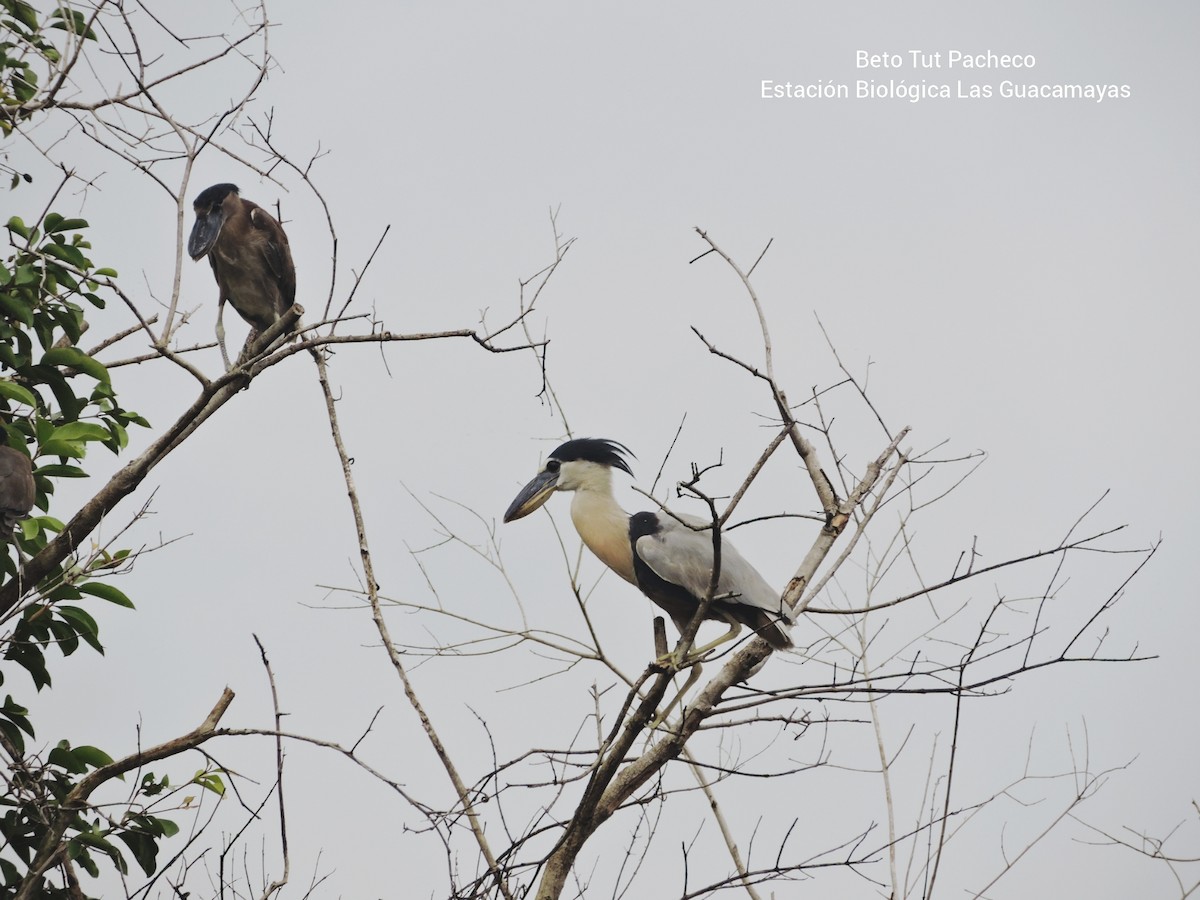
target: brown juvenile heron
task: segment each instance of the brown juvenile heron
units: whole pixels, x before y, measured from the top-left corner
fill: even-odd
[[[196,220],[188,241],[188,253],[195,261],[208,255],[219,290],[216,334],[226,369],[231,368],[224,339],[223,306],[227,300],[256,333],[261,333],[277,321],[295,303],[296,275],[287,237],[280,223],[255,203],[241,198],[237,186],[224,182],[205,189],[194,201]]]
[[[34,506],[36,491],[30,458],[20,451],[6,445],[0,445],[0,524],[1,540],[9,540],[20,519],[27,517]]]

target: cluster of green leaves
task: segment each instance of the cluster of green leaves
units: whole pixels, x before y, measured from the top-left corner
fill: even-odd
[[[117,275],[112,269],[96,268],[87,254],[92,247],[83,234],[88,222],[51,213],[34,226],[15,216],[6,225],[14,251],[0,262],[0,435],[9,445],[29,454],[35,465],[38,509],[49,512],[57,479],[88,477],[81,464],[92,444],[119,453],[128,445],[127,427],[149,423],[120,405],[107,369],[78,346],[89,310],[103,310],[102,284]],[[53,649],[67,657],[84,644],[102,653],[97,618],[82,605],[92,598],[129,608],[134,605],[120,589],[97,578],[125,564],[129,552],[98,549],[51,572],[28,596],[34,598],[17,613],[8,612],[3,640],[3,661],[22,667],[39,690],[52,684],[48,653]],[[14,858],[0,858],[0,882],[13,891],[26,875],[17,861],[29,864],[44,841],[57,806],[88,771],[112,762],[104,751],[60,741],[42,763],[26,756],[26,739],[36,735],[27,710],[9,694],[0,708],[0,740],[11,763],[9,787],[0,798],[0,833]],[[128,872],[127,852],[148,875],[156,869],[159,841],[176,833],[176,825],[145,810],[167,783],[147,774],[123,817],[116,821],[81,808],[72,810],[64,839],[68,858],[82,870],[98,876],[97,858],[107,858],[120,873]],[[15,542],[25,554],[36,555],[64,526],[48,513],[25,519]],[[0,577],[18,576],[20,560],[9,551],[0,558]],[[67,896],[66,887],[42,881],[39,897]],[[200,787],[220,793],[224,787],[216,773],[205,773]],[[0,667],[0,686],[6,671]]]
[[[35,470],[38,508],[48,512],[57,479],[87,477],[81,465],[90,444],[99,444],[118,454],[128,443],[127,427],[148,424],[142,417],[121,407],[106,368],[76,345],[86,329],[85,306],[104,309],[99,280],[117,275],[112,269],[96,268],[86,254],[91,246],[81,232],[89,223],[49,212],[38,226],[28,226],[16,216],[6,224],[16,252],[0,262],[0,415],[3,419],[3,441],[40,463]],[[76,584],[120,561],[101,557],[90,562],[86,571],[57,570],[38,586],[47,601],[77,600]],[[62,522],[46,514],[22,522],[20,544],[25,553],[37,553],[62,527]],[[55,614],[58,634],[43,633],[44,640],[63,640],[63,626],[81,622]],[[17,562],[7,553],[0,562],[2,575],[15,576]],[[39,687],[50,683],[44,672],[26,664]],[[71,629],[81,639],[96,646],[94,632]],[[36,610],[27,610],[25,624],[37,619]],[[103,597],[129,606],[123,595]]]
[[[13,216],[6,227],[14,252],[0,260],[0,439],[29,455],[36,466],[37,508],[49,511],[57,479],[88,477],[81,464],[91,444],[100,444],[117,454],[126,447],[129,425],[148,425],[140,416],[121,407],[106,368],[77,345],[86,327],[86,311],[104,309],[101,282],[115,277],[117,272],[92,265],[85,220],[50,213],[33,226]],[[9,694],[0,707],[0,741],[10,764],[6,789],[0,797],[0,832],[8,852],[0,861],[0,879],[6,892],[16,891],[43,842],[61,804],[87,772],[112,762],[104,750],[60,741],[42,761],[26,755],[26,740],[36,734],[27,709]],[[47,653],[53,648],[66,657],[85,644],[103,653],[96,617],[80,603],[92,597],[129,608],[133,605],[121,590],[95,578],[123,564],[129,552],[96,550],[89,558],[58,568],[28,595],[34,598],[15,615],[10,613],[2,639],[4,661],[24,668],[39,690],[51,684]],[[100,874],[94,855],[108,858],[120,873],[128,872],[126,856],[111,839],[115,836],[148,875],[156,868],[159,840],[178,831],[172,821],[149,814],[144,805],[166,785],[149,773],[125,815],[115,822],[82,808],[71,811],[65,835],[67,858],[92,875]],[[39,83],[30,56],[56,62],[59,52],[42,36],[34,9],[19,0],[0,0],[5,41],[0,41],[0,101],[6,108],[0,127],[5,135],[17,118],[15,107],[35,97]],[[63,527],[59,520],[46,513],[24,520],[14,541],[26,555],[37,554]],[[80,13],[60,7],[47,19],[46,28],[65,28],[92,38]],[[6,543],[0,567],[2,579],[17,577],[20,561]],[[42,881],[38,892],[41,897],[69,896],[68,886]],[[224,789],[218,775],[205,773],[207,790]],[[0,686],[4,683],[7,666],[0,668]]]
[[[107,368],[78,346],[90,316],[104,309],[106,288],[115,286],[116,271],[92,264],[87,221],[51,212],[30,223],[14,215],[3,227],[12,251],[0,254],[0,440],[30,456],[34,469],[37,514],[22,521],[17,535],[0,537],[0,584],[20,576],[21,555],[35,556],[65,527],[49,513],[58,479],[88,477],[82,464],[91,446],[101,445],[117,455],[126,448],[128,426],[149,424],[120,405]],[[82,782],[113,762],[102,749],[59,741],[48,753],[34,744],[35,730],[29,711],[9,693],[0,705],[0,756],[7,768],[0,791],[0,896],[12,896],[31,875],[30,866],[38,853],[52,848],[61,864],[97,876],[104,858],[121,874],[128,873],[130,856],[148,876],[156,871],[160,842],[179,830],[155,811],[180,805],[175,794],[191,786],[223,796],[225,786],[217,770],[199,771],[185,786],[172,788],[168,779],[145,772],[122,804],[99,807],[67,800]],[[35,585],[20,585],[20,604],[0,606],[0,687],[20,668],[39,691],[50,686],[52,661],[86,645],[102,653],[94,601],[133,607],[125,593],[100,578],[126,566],[129,552],[96,548],[68,560]],[[23,0],[0,0],[0,142],[25,120],[53,111],[61,64],[85,42],[97,40],[86,15],[59,1],[45,14]],[[36,897],[77,899],[84,888],[62,873],[36,879]],[[33,178],[10,169],[13,190]]]
[[[28,868],[41,848],[43,837],[41,823],[28,817],[29,811],[61,809],[69,818],[65,843],[66,859],[96,878],[101,873],[95,857],[106,858],[123,876],[130,870],[125,854],[114,839],[119,840],[146,875],[153,875],[157,869],[160,840],[175,835],[179,829],[172,820],[153,814],[149,809],[162,797],[173,803],[171,784],[167,777],[158,778],[150,773],[143,775],[135,792],[135,803],[130,805],[117,821],[84,808],[63,809],[79,779],[114,762],[106,752],[90,745],[74,747],[62,740],[47,754],[44,764],[24,761],[12,770],[7,809],[0,824],[13,856]],[[221,795],[225,786],[218,772],[201,770],[186,784]],[[12,859],[0,858],[0,880],[11,889],[23,879],[22,868]],[[67,887],[44,883],[38,895],[43,898],[77,898]]]
[[[51,213],[33,227],[14,216],[6,225],[15,252],[0,261],[0,432],[6,444],[29,454],[35,466],[36,507],[48,513],[57,479],[88,477],[81,464],[91,445],[102,445],[117,454],[127,446],[127,427],[149,423],[120,405],[106,367],[77,346],[84,331],[87,311],[104,309],[100,281],[115,277],[115,271],[95,267],[87,254],[91,246],[82,233],[88,222]],[[102,653],[97,620],[82,603],[92,598],[130,608],[134,605],[120,589],[96,578],[124,564],[129,552],[99,550],[56,569],[35,587],[20,612],[7,611],[2,659],[27,671],[38,691],[52,684],[48,652],[69,656],[84,644]],[[0,878],[6,890],[15,890],[27,873],[18,862],[29,865],[44,841],[57,807],[88,770],[112,762],[104,751],[60,741],[42,764],[26,754],[26,739],[36,735],[27,710],[9,694],[0,708],[0,740],[10,761],[9,787],[0,798],[0,832],[13,858],[0,858]],[[145,872],[154,871],[160,839],[176,833],[175,824],[142,811],[136,799],[123,819],[118,822],[72,810],[65,837],[68,858],[85,871],[97,876],[96,853],[124,873],[129,869],[123,851],[109,839],[116,835]],[[24,520],[14,542],[29,556],[37,553],[64,527],[58,519],[46,513]],[[17,577],[20,561],[10,550],[0,558],[0,577]],[[65,887],[42,881],[38,894],[43,897],[67,896]],[[142,795],[147,798],[155,793],[152,774]],[[0,686],[4,683],[7,666],[0,668]]]
[[[38,96],[40,88],[38,65],[54,66],[62,60],[61,50],[45,35],[48,30],[65,31],[86,40],[95,40],[96,36],[83,13],[62,5],[41,21],[34,6],[21,0],[0,0],[0,9],[4,14],[0,21],[3,37],[0,41],[0,137],[9,134],[15,125],[35,112],[26,106]],[[14,187],[19,176],[14,173]],[[47,102],[53,98],[41,98]]]

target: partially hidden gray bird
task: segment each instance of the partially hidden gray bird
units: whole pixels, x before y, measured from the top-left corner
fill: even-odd
[[[577,532],[594,555],[626,581],[634,585],[669,615],[682,633],[708,593],[713,569],[714,553],[711,523],[694,517],[657,512],[639,512],[631,516],[619,507],[612,490],[612,470],[617,469],[633,475],[626,458],[632,453],[620,443],[604,439],[581,438],[567,441],[552,451],[539,473],[521,490],[504,515],[505,523],[524,517],[542,506],[556,490],[574,492],[569,512]],[[705,618],[727,623],[730,629],[719,638],[693,650],[686,660],[673,660],[679,668],[734,637],[747,625],[779,651],[793,646],[788,631],[792,621],[777,593],[725,538],[720,539],[720,568],[717,588]]]
[[[294,304],[296,289],[296,275],[287,236],[279,222],[257,204],[241,198],[236,184],[222,183],[207,188],[193,201],[196,219],[188,241],[188,253],[195,261],[208,256],[219,290],[216,334],[226,368],[231,367],[224,341],[223,304],[228,301],[257,334],[270,327]]]
[[[36,497],[36,489],[30,457],[18,450],[6,445],[0,445],[0,530],[2,534],[1,540],[9,540],[20,519],[27,518],[33,507]]]

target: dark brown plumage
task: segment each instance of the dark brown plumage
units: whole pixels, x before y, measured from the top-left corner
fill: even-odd
[[[208,255],[219,289],[217,335],[224,356],[223,306],[226,300],[257,333],[269,328],[293,305],[295,299],[296,275],[287,237],[280,223],[255,203],[241,198],[235,185],[224,183],[207,188],[194,201],[196,220],[188,241],[188,253],[195,261]]]
[[[20,451],[6,445],[0,445],[0,528],[2,532],[0,540],[7,540],[20,520],[27,517],[34,506],[36,491],[30,458]]]

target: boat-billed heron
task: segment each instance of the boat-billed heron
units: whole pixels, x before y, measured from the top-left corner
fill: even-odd
[[[236,185],[224,183],[211,186],[200,193],[194,202],[196,220],[188,241],[188,253],[195,261],[208,255],[219,290],[216,333],[226,368],[231,367],[224,340],[223,307],[227,300],[256,333],[261,333],[277,321],[295,302],[296,276],[287,236],[278,221],[255,203],[241,198]]]
[[[619,506],[612,492],[613,468],[633,475],[626,458],[630,454],[625,446],[610,440],[584,438],[567,441],[553,451],[536,477],[522,489],[503,516],[506,523],[526,516],[544,504],[555,491],[574,491],[570,509],[573,524],[587,547],[608,567],[635,586],[667,613],[682,633],[707,595],[712,577],[714,552],[711,522],[666,512],[640,512],[630,516]],[[718,639],[693,650],[686,660],[671,660],[677,666],[687,665],[718,645],[734,638],[745,624],[779,650],[793,646],[787,631],[791,620],[778,592],[722,537],[718,584],[705,618],[727,623],[730,629]]]
[[[0,445],[0,536],[0,541],[9,540],[18,522],[28,516],[34,505],[36,494],[36,489],[30,457],[18,450],[6,445]]]

